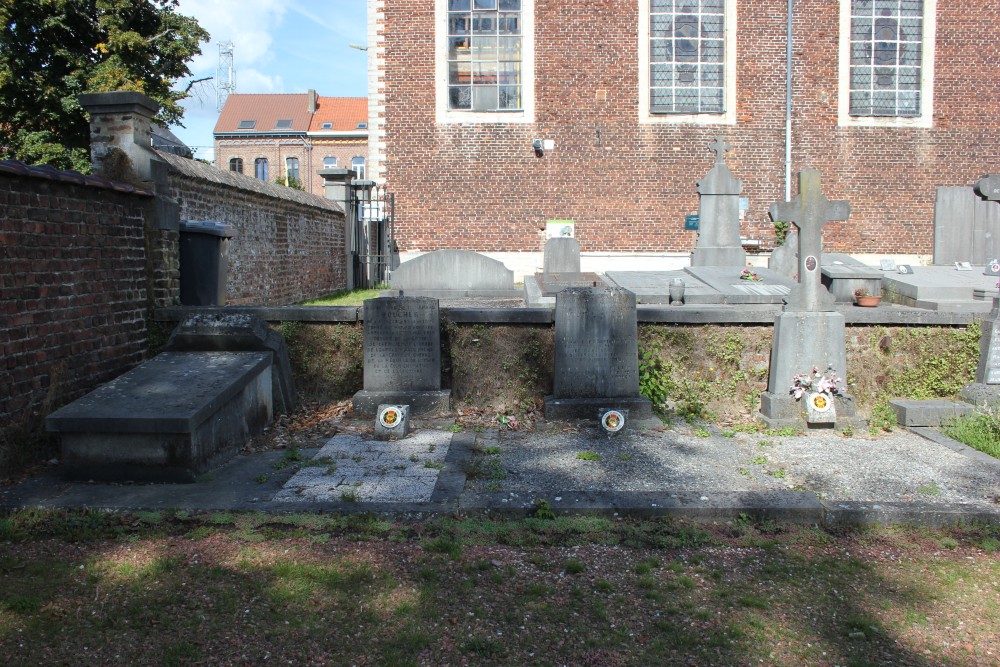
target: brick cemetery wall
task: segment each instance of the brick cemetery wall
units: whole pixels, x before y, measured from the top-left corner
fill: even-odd
[[[141,362],[147,343],[146,313],[148,293],[144,223],[152,201],[151,193],[98,178],[44,168],[26,168],[22,163],[0,162],[0,396],[0,476],[6,469],[14,447],[23,447],[26,436],[40,432],[41,420],[47,412],[80,396]]]
[[[683,229],[684,215],[698,211],[695,183],[713,163],[706,146],[720,133],[735,147],[726,160],[750,201],[741,232],[771,247],[776,237],[766,211],[771,202],[785,199],[784,149],[786,5],[768,0],[737,0],[735,124],[639,123],[639,3],[604,0],[565,2],[534,0],[534,122],[440,123],[435,113],[435,0],[387,0],[371,4],[371,42],[384,45],[375,91],[374,137],[385,153],[373,157],[390,190],[397,192],[396,237],[403,252],[458,248],[482,251],[540,251],[545,241],[540,229],[547,219],[574,219],[582,251],[690,251],[696,234]],[[838,121],[839,2],[804,0],[795,3],[792,173],[809,168],[822,170],[830,199],[849,199],[853,209],[850,220],[828,233],[826,251],[868,253],[932,253],[935,187],[943,185],[970,185],[995,164],[1000,137],[1000,2],[982,0],[936,3],[936,51],[933,66],[933,119],[930,127],[853,127]],[[533,138],[554,140],[554,147],[539,158],[531,148]]]
[[[168,163],[168,197],[176,201],[180,220],[187,221],[209,220],[229,224],[236,233],[229,242],[229,267],[227,305],[286,305],[321,296],[346,287],[346,264],[344,258],[344,217],[341,205],[317,196],[231,172],[219,170],[209,165],[162,153],[160,157]]]

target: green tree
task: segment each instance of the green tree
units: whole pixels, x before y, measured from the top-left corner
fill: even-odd
[[[158,102],[162,107],[157,119],[164,124],[178,124],[184,112],[179,103],[190,91],[173,89],[177,81],[190,75],[189,60],[200,52],[200,44],[210,36],[193,18],[176,13],[177,0],[0,0],[0,157],[18,159],[32,164],[47,163],[62,168],[88,169],[89,122],[76,97],[81,93],[120,90],[141,92]]]

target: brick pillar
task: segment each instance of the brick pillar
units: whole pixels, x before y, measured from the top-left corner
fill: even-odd
[[[159,109],[159,103],[138,92],[117,91],[113,92],[84,94],[79,96],[80,103],[90,116],[91,144],[91,159],[95,173],[104,175],[115,180],[129,180],[148,181],[152,180],[151,162],[158,159],[151,147],[152,119]],[[132,179],[119,160],[104,162],[116,148],[126,155],[131,163]]]

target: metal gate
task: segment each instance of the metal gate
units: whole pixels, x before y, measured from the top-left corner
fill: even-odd
[[[398,251],[394,236],[394,194],[386,191],[384,186],[379,186],[370,181],[355,181],[350,188],[354,218],[353,251],[353,284],[356,289],[369,289],[388,284],[389,274],[398,264]]]

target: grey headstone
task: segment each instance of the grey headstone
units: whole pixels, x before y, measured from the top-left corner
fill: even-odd
[[[770,425],[777,427],[802,421],[805,406],[801,399],[797,400],[789,394],[795,375],[811,372],[814,367],[823,372],[831,367],[847,385],[846,365],[845,316],[837,312],[800,312],[792,311],[782,313],[776,318],[772,342],[767,391],[762,394],[761,414]],[[849,395],[835,399],[838,422],[850,424],[857,416],[853,400]]]
[[[804,170],[799,172],[799,193],[789,202],[776,202],[770,208],[771,219],[791,222],[797,227],[799,240],[798,256],[799,260],[798,284],[789,295],[785,309],[790,311],[807,312],[830,311],[834,309],[834,297],[823,286],[821,280],[822,242],[822,228],[831,221],[848,219],[851,207],[847,201],[828,201],[822,191],[820,172],[816,170]]]
[[[618,288],[568,288],[556,296],[555,325],[554,394],[546,399],[546,416],[551,418],[572,417],[592,418],[595,410],[601,408],[630,409],[634,418],[642,419],[651,416],[651,404],[639,394],[637,327],[635,295]]]
[[[1000,385],[1000,320],[1000,299],[993,299],[993,308],[981,325],[980,356],[975,378],[976,383],[992,385]]]
[[[250,437],[259,434],[272,418],[271,352],[165,352],[46,417],[46,428],[61,435],[63,473],[67,478],[123,481],[192,482],[200,474],[234,456]]]
[[[981,199],[976,193],[982,187],[987,194],[992,192],[989,179],[982,179],[976,185],[976,189],[965,187],[937,187],[934,220],[934,265],[950,265],[956,262],[969,262],[975,265],[983,265],[989,259],[1000,256],[1000,207],[993,201]]]
[[[402,263],[391,275],[391,282],[393,289],[406,291],[413,290],[513,290],[513,272],[505,267],[503,263],[472,251],[448,249],[428,253]]]
[[[557,237],[548,240],[545,245],[543,259],[543,273],[579,273],[581,269],[580,244],[575,238]]]
[[[798,232],[792,227],[787,233],[783,244],[774,248],[768,262],[768,268],[773,271],[779,274],[793,279],[797,276],[798,270]]]
[[[441,361],[439,301],[431,298],[402,296],[371,299],[364,302],[364,390],[354,396],[354,409],[364,414],[373,414],[380,403],[409,404],[415,414],[448,409],[450,392],[441,390]]]
[[[716,155],[716,162],[705,178],[698,182],[697,189],[700,196],[699,211],[699,231],[695,249],[691,257],[691,266],[745,266],[746,254],[742,247],[740,235],[739,195],[742,191],[742,182],[734,177],[724,160],[724,152],[731,148],[721,136],[708,146]]]
[[[982,177],[975,185],[975,192],[985,199],[991,201],[1000,201],[1000,174],[995,174]]]
[[[164,349],[168,351],[184,352],[189,351],[269,351],[274,355],[272,373],[274,409],[275,413],[291,413],[297,404],[297,399],[288,350],[282,335],[268,326],[266,322],[252,314],[199,314],[190,316],[174,329]]]

